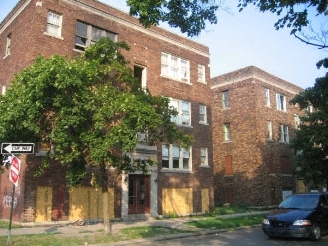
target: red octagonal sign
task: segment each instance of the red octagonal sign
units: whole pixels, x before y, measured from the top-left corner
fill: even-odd
[[[21,162],[16,156],[13,156],[12,159],[10,169],[9,177],[10,181],[12,181],[15,186],[17,186],[18,185],[19,175],[20,170]]]

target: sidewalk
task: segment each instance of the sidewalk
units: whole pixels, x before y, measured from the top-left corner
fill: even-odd
[[[10,235],[35,234],[60,233],[63,236],[81,236],[88,234],[103,233],[103,224],[102,222],[90,224],[77,225],[81,223],[57,222],[52,222],[50,223],[25,223],[22,228],[12,229]],[[193,230],[183,223],[200,219],[196,217],[180,217],[182,218],[168,219],[157,219],[151,218],[144,221],[119,221],[111,222],[111,226],[112,234],[124,228],[140,226],[157,226],[191,230]],[[111,243],[111,245],[134,245],[141,244],[147,240],[157,241],[189,236],[214,233],[218,233],[218,230],[213,230],[195,229],[195,232],[178,234],[161,236],[155,238],[141,239]],[[227,218],[231,217],[255,215],[265,213],[265,211],[258,211],[254,212],[250,212],[237,214],[217,216],[220,218]],[[0,229],[0,236],[8,236],[8,229]],[[107,245],[105,244],[100,244],[97,246],[103,245]]]

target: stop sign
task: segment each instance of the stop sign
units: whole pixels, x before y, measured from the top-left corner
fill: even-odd
[[[19,175],[20,170],[21,162],[16,156],[13,156],[12,159],[10,169],[9,176],[10,182],[11,180],[16,187],[18,185]]]

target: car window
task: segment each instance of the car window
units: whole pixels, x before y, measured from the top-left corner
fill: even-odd
[[[280,203],[279,208],[292,209],[302,209],[306,210],[310,209],[314,209],[318,206],[319,200],[319,196],[309,195],[301,195],[297,196],[290,196],[288,197]]]

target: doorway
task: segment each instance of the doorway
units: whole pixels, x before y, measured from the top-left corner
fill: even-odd
[[[129,175],[129,184],[128,191],[129,195],[128,200],[128,206],[129,214],[143,214],[150,213],[150,176],[148,175]]]

